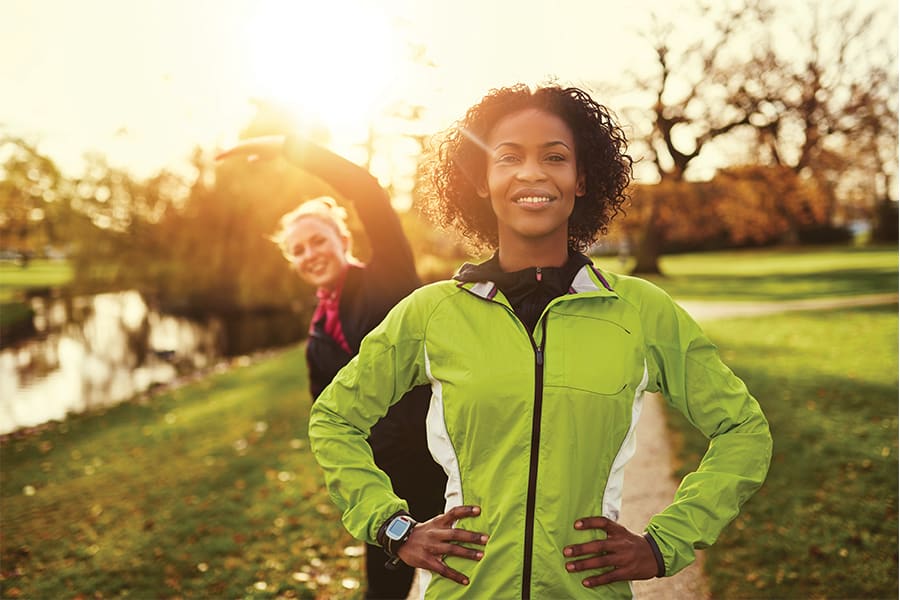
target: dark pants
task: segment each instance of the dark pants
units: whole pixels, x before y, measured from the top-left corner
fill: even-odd
[[[381,546],[366,544],[366,574],[368,585],[365,598],[373,600],[403,600],[407,598],[414,578],[414,569],[401,562],[393,572],[385,568],[386,555]]]
[[[433,460],[427,449],[424,432],[425,413],[430,392],[416,388],[419,398],[412,392],[389,412],[386,424],[383,420],[376,428],[378,432],[371,439],[376,463],[390,477],[395,494],[408,502],[411,515],[420,523],[444,512],[444,494],[447,479],[443,471]],[[401,562],[395,570],[384,568],[388,557],[379,545],[366,545],[366,573],[368,584],[365,598],[384,600],[405,599],[409,594],[415,570]],[[402,416],[396,414],[395,407],[402,411]],[[394,429],[397,435],[392,435],[389,429]]]

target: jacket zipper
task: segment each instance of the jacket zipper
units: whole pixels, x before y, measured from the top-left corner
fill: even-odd
[[[535,384],[530,454],[530,463],[526,502],[526,507],[522,585],[522,600],[530,600],[530,590],[532,570],[534,526],[539,453],[540,445],[542,405],[543,399],[543,380],[544,350],[546,339],[546,314],[542,324],[542,337],[539,345],[535,343],[531,335],[528,336],[535,353]]]
[[[531,582],[533,555],[534,520],[536,505],[536,494],[543,395],[543,379],[544,351],[547,334],[548,303],[541,320],[542,336],[540,344],[536,344],[531,333],[526,330],[526,334],[535,354],[535,386],[533,411],[529,473],[526,502],[526,515],[524,537],[524,547],[522,581],[522,600],[530,600],[531,596],[530,588]],[[518,320],[522,322],[511,307],[498,302]],[[540,280],[539,269],[535,275]]]

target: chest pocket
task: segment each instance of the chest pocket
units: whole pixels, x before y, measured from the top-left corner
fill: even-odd
[[[545,379],[547,385],[573,388],[601,395],[617,395],[627,388],[637,372],[640,359],[635,335],[616,322],[581,315],[565,314],[556,316],[561,326],[548,328]]]

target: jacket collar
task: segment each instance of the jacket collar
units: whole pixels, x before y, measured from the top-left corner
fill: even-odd
[[[495,280],[502,276],[496,254],[491,259],[479,264],[464,263],[452,278],[458,282],[457,286],[487,300],[493,300],[499,290]],[[576,271],[570,284],[568,294],[590,293],[603,297],[618,297],[605,275],[595,266],[589,258],[580,253],[571,251],[567,265],[562,268]]]
[[[571,284],[570,293],[595,293],[601,296],[614,297],[618,298],[618,295],[610,284],[606,275],[598,268],[592,264],[587,264],[576,275]]]

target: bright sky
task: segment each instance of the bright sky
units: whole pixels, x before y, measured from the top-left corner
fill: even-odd
[[[464,0],[425,2],[414,0],[150,0],[0,0],[0,83],[0,127],[35,142],[65,169],[79,171],[83,152],[97,149],[112,162],[144,174],[184,161],[194,145],[230,144],[254,112],[249,98],[269,96],[319,114],[339,138],[364,137],[368,120],[379,106],[410,93],[410,84],[419,78],[412,93],[430,104],[438,127],[445,126],[491,87],[519,80],[538,81],[553,73],[567,80],[610,79],[627,66],[633,51],[622,52],[626,29],[637,25],[638,6],[652,4],[647,0],[614,1],[566,0],[551,2]],[[426,76],[402,64],[409,42],[426,44],[428,56],[437,66]]]
[[[337,149],[362,140],[379,108],[407,97],[429,107],[430,131],[447,126],[490,88],[518,81],[536,83],[556,75],[562,82],[583,85],[614,82],[652,59],[637,33],[652,12],[671,15],[673,3],[665,0],[180,0],[0,0],[0,127],[33,142],[70,174],[80,173],[83,153],[94,149],[106,155],[110,163],[144,176],[166,167],[183,167],[193,146],[213,147],[231,144],[254,113],[251,98],[268,97],[323,120],[333,132]],[[435,68],[417,70],[405,58],[410,44],[421,44]],[[692,35],[691,21],[675,17],[684,34]],[[888,6],[891,0],[872,0]]]

